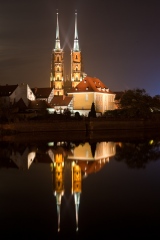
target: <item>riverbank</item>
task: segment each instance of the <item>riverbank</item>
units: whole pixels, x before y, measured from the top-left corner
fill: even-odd
[[[93,119],[73,120],[57,120],[47,121],[43,120],[35,121],[23,121],[11,123],[0,124],[0,130],[2,134],[7,132],[12,134],[16,133],[37,132],[48,132],[79,131],[83,131],[87,132],[89,131],[110,130],[121,130],[154,129],[160,129],[160,121],[146,120],[141,119],[139,120],[109,120],[101,118],[91,118]]]
[[[149,135],[160,136],[160,121],[142,120],[128,120],[130,121],[122,120],[117,121],[115,120],[109,120],[98,118],[96,119],[70,120],[62,121],[61,120],[57,121],[31,121],[21,122],[2,124],[0,126],[1,136],[1,140],[8,139],[20,139],[27,140],[25,139],[32,140],[43,139],[48,141],[54,138],[59,139],[67,140],[72,139],[77,140],[95,139],[100,139],[102,140],[108,137],[111,139],[117,137],[118,139],[123,138],[128,138],[131,136],[137,138],[143,138],[151,136]]]

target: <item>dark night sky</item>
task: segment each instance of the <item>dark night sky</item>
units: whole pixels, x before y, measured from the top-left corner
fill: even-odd
[[[106,0],[94,0],[32,0],[0,0],[0,85],[8,84],[27,83],[31,87],[49,87],[50,70],[51,62],[51,52],[55,45],[56,17],[56,9],[58,9],[60,30],[61,47],[64,47],[66,63],[66,70],[70,63],[70,50],[73,45],[74,31],[75,9],[77,9],[78,15],[78,32],[80,47],[82,52],[84,65],[84,70],[89,76],[98,78],[103,82],[113,91],[119,91],[136,88],[144,88],[148,94],[153,96],[160,93],[160,0]]]

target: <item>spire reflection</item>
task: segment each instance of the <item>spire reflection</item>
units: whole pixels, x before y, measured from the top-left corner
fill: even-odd
[[[64,180],[66,175],[71,177],[66,179],[68,180],[71,179],[71,186],[70,195],[74,197],[75,212],[76,232],[79,229],[78,222],[80,199],[82,191],[82,182],[88,175],[96,172],[100,170],[105,164],[109,162],[109,158],[115,155],[116,151],[116,143],[112,142],[107,142],[91,143],[87,142],[80,144],[71,144],[72,148],[68,148],[64,142],[60,143],[52,144],[48,144],[53,147],[48,150],[48,154],[52,160],[51,166],[53,177],[53,182],[54,194],[56,198],[57,209],[58,225],[58,231],[60,231],[60,224],[61,206],[62,198],[65,194],[65,184]]]

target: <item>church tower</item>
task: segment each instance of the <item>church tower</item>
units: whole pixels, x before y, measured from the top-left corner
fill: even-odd
[[[58,231],[60,231],[60,216],[61,204],[62,198],[64,194],[64,159],[62,155],[63,154],[55,154],[55,159],[53,173],[54,179],[53,177],[54,190],[54,194],[56,198],[57,209],[58,223]]]
[[[58,11],[57,14],[57,19],[56,36],[55,47],[52,51],[52,56],[51,69],[50,86],[52,88],[54,88],[54,95],[64,95],[64,61],[63,57],[64,53],[62,48],[61,50],[60,42],[59,29],[58,15]]]
[[[72,164],[72,193],[74,196],[75,207],[76,221],[76,231],[78,231],[78,216],[80,201],[81,189],[82,181],[81,170],[80,166],[73,161]]]
[[[76,87],[79,82],[82,81],[83,77],[82,70],[82,59],[81,52],[79,46],[78,34],[77,27],[77,12],[75,12],[75,26],[74,41],[73,48],[71,52],[71,77],[72,87]]]

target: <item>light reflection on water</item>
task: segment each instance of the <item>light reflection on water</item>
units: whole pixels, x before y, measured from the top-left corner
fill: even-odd
[[[73,239],[85,239],[86,236],[97,236],[104,235],[104,238],[123,235],[128,237],[137,236],[153,236],[159,234],[158,229],[160,221],[160,210],[159,206],[160,198],[160,176],[159,172],[160,162],[160,141],[151,139],[149,140],[118,142],[72,142],[26,143],[20,143],[2,142],[0,148],[0,199],[1,237],[9,238],[14,236],[18,239],[37,239],[41,237],[44,239],[54,239],[55,237],[65,239],[73,237]]]

